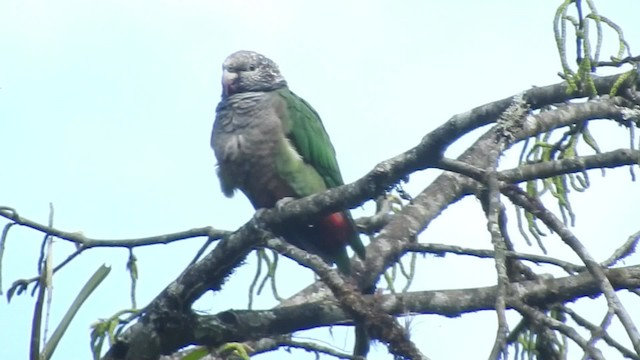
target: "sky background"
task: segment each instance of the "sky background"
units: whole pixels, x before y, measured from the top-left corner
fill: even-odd
[[[345,181],[354,181],[378,163],[415,145],[423,136],[458,112],[529,89],[558,82],[559,63],[552,32],[552,20],[558,1],[409,1],[392,3],[380,1],[89,1],[0,1],[0,142],[3,174],[0,181],[0,205],[14,207],[23,217],[47,223],[49,201],[55,205],[54,225],[62,230],[79,231],[93,238],[122,239],[163,234],[204,226],[232,230],[249,220],[254,210],[241,194],[232,199],[222,197],[214,171],[215,158],[209,147],[210,131],[220,93],[221,63],[229,53],[243,48],[258,51],[277,61],[291,88],[318,110],[335,146]],[[50,334],[83,284],[101,264],[111,265],[113,271],[78,313],[53,359],[89,359],[89,325],[129,306],[129,279],[125,269],[128,253],[123,249],[98,249],[85,253],[55,275]],[[600,261],[638,229],[637,216],[638,185],[630,181],[628,169],[608,170],[606,178],[591,172],[592,188],[585,194],[572,193],[572,204],[578,216],[575,232]],[[487,358],[496,332],[495,312],[486,312],[454,318],[424,316],[413,319],[412,335],[423,352],[432,359]],[[205,240],[196,239],[176,244],[137,249],[139,273],[138,305],[143,306],[181,272]],[[496,284],[493,261],[449,257],[421,259],[413,290],[471,287]],[[468,198],[447,209],[421,236],[421,241],[490,248],[490,238],[477,200]],[[0,300],[0,359],[27,359],[33,298],[23,296]],[[41,235],[29,229],[11,228],[2,265],[3,292],[16,279],[35,276]],[[207,293],[198,303],[198,308],[214,312],[247,306],[247,289],[255,267],[253,254],[218,294]],[[640,47],[639,2],[635,0],[597,1],[599,12],[621,25],[633,51]],[[284,261],[279,272],[280,296],[290,296],[311,282],[314,275]],[[591,128],[604,151],[628,146],[628,132],[611,122],[600,122]],[[353,332],[327,328],[299,334],[301,338],[319,339],[351,351]],[[415,195],[441,172],[432,169],[413,175],[406,189]],[[575,304],[598,322],[606,310],[602,298]],[[259,359],[314,359],[314,355],[298,350],[255,356]],[[550,254],[576,259],[555,237],[546,240]],[[59,262],[75,249],[71,244],[56,240],[53,257]],[[268,290],[254,299],[255,308],[268,308],[277,304]],[[471,144],[478,131],[448,149],[447,156],[455,156]],[[376,346],[370,359],[391,359],[384,346]],[[608,30],[606,57],[618,48],[612,31]],[[517,250],[539,253],[517,237]],[[371,205],[355,211],[356,216],[370,214]],[[515,163],[512,156],[503,159],[504,168]],[[640,259],[634,254],[625,264],[637,264]],[[625,335],[617,331],[618,339],[628,344]],[[628,307],[638,320],[640,312]]]

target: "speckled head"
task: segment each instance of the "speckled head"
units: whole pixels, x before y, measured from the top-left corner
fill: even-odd
[[[251,51],[242,50],[233,53],[226,58],[222,67],[223,71],[222,84],[223,91],[222,96],[225,97],[244,92],[272,91],[286,86],[286,82],[275,62],[261,54]]]

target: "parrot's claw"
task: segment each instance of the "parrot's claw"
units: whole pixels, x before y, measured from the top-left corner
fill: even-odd
[[[263,220],[262,219],[264,214],[267,209],[261,208],[259,209],[257,209],[254,215],[254,221],[256,225],[256,227],[263,229],[265,228],[265,225]]]
[[[294,200],[296,199],[292,197],[285,197],[277,201],[275,205],[276,209],[281,210],[285,205]]]

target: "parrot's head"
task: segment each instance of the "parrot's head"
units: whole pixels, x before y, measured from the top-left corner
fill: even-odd
[[[225,60],[222,67],[223,72],[222,79],[223,97],[245,92],[269,91],[281,88],[286,86],[286,81],[280,73],[277,64],[268,58],[262,55],[252,51],[241,50],[229,55]]]

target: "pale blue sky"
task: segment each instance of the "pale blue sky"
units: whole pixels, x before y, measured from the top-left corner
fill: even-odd
[[[226,200],[219,191],[209,137],[219,92],[220,63],[230,53],[241,48],[259,51],[278,62],[292,89],[312,103],[322,117],[335,146],[345,179],[353,182],[379,162],[411,147],[425,134],[455,114],[529,88],[557,82],[559,67],[551,26],[557,1],[410,1],[393,3],[380,1],[218,1],[0,1],[0,138],[3,172],[0,204],[14,207],[25,217],[46,222],[49,202],[55,203],[55,226],[68,231],[83,231],[87,236],[112,239],[154,235],[208,225],[231,230],[247,221],[254,212],[242,195]],[[90,358],[88,331],[90,323],[129,305],[129,282],[125,267],[127,252],[121,249],[88,251],[55,276],[51,330],[91,273],[104,262],[114,270],[79,313],[53,359]],[[592,172],[593,190],[573,197],[579,223],[576,230],[598,259],[607,258],[615,246],[639,228],[631,203],[640,193],[625,169],[608,171],[606,180]],[[413,322],[414,337],[425,354],[435,359],[486,358],[495,334],[495,313],[488,312],[459,318],[419,317]],[[144,306],[190,261],[203,240],[136,250],[140,271],[138,303]],[[494,285],[493,262],[450,257],[422,259],[414,290]],[[489,247],[490,241],[477,201],[469,199],[453,206],[424,233],[422,241]],[[0,358],[27,358],[33,299],[22,295],[11,302],[0,301]],[[4,292],[15,279],[34,276],[41,234],[14,227],[10,233],[2,269]],[[205,294],[198,307],[214,312],[244,306],[248,284],[253,273],[252,256],[217,295]],[[622,26],[633,49],[640,49],[639,4],[636,0],[598,1],[599,11]],[[626,131],[607,123],[592,128],[604,150],[627,145]],[[280,271],[280,295],[292,295],[313,279],[310,271]],[[351,349],[352,332],[323,329],[303,334]],[[406,188],[415,194],[440,172],[430,170],[413,176]],[[255,357],[261,359],[312,359],[314,355],[297,352]],[[60,262],[74,247],[57,240],[53,256]],[[255,299],[257,309],[276,305],[268,291]],[[571,255],[551,237],[546,244],[551,251]],[[452,148],[447,155],[455,155],[472,141],[470,137]],[[371,359],[388,359],[385,348],[378,345]],[[611,203],[618,203],[615,213],[602,214]],[[517,240],[520,250],[534,252],[521,240]],[[460,347],[461,333],[469,333]]]

